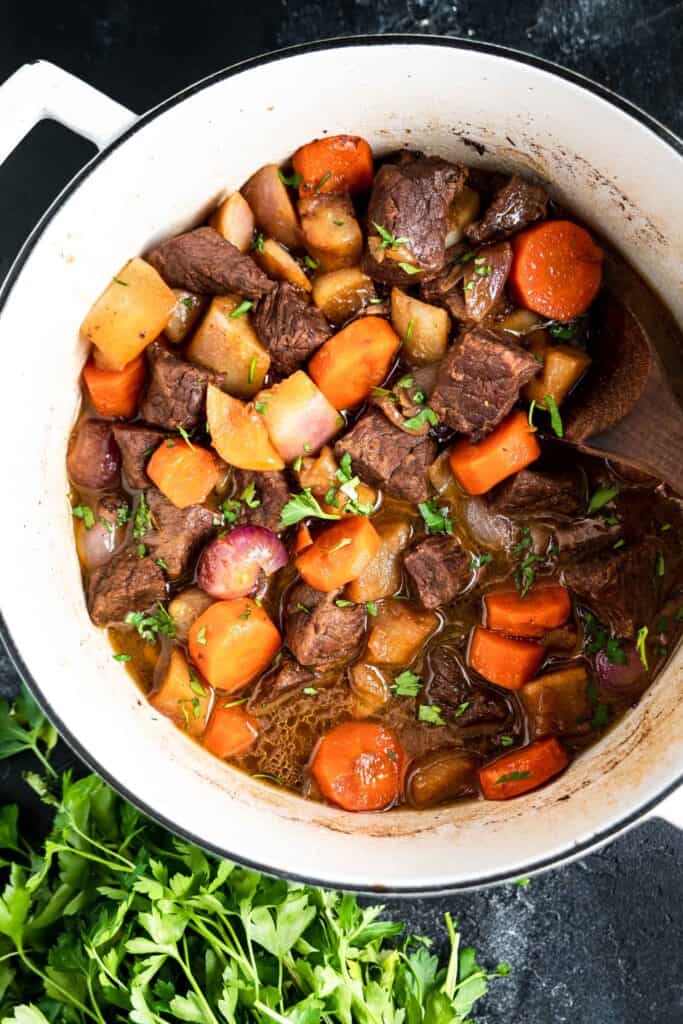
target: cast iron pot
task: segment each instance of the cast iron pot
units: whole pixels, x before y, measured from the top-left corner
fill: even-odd
[[[186,89],[140,118],[73,77],[43,61],[23,67],[0,88],[0,160],[40,117],[51,116],[94,141],[100,151],[54,202],[23,247],[0,294],[0,337],[5,385],[0,446],[4,485],[0,596],[6,645],[32,691],[75,751],[120,792],[152,817],[209,849],[265,870],[337,887],[413,892],[475,887],[537,871],[588,852],[653,811],[683,824],[681,791],[675,794],[683,768],[683,660],[680,649],[638,706],[552,785],[508,803],[475,802],[428,811],[352,815],[265,785],[212,758],[150,708],[112,656],[106,636],[88,620],[73,540],[64,450],[79,404],[79,374],[87,352],[77,333],[84,314],[119,266],[160,239],[197,223],[226,190],[234,190],[260,165],[287,157],[299,144],[325,133],[352,132],[366,137],[377,153],[407,146],[476,164],[529,171],[551,182],[553,193],[622,250],[662,295],[680,324],[683,320],[681,269],[683,210],[679,195],[683,171],[682,144],[654,120],[608,91],[550,64],[503,49],[446,38],[384,36],[320,42],[260,57],[218,73]]]

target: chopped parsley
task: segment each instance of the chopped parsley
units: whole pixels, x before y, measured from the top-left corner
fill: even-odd
[[[79,504],[72,508],[71,513],[73,517],[82,520],[83,523],[86,530],[90,530],[94,526],[95,520],[93,512],[89,505]]]
[[[312,270],[317,270],[320,265],[320,261],[317,259],[310,256],[310,254],[306,254],[304,258],[305,265]]]
[[[412,431],[420,431],[425,424],[433,426],[439,425],[439,420],[435,412],[429,406],[425,406],[414,416],[404,421],[405,428]]]
[[[585,640],[585,648],[588,654],[595,654],[600,651],[604,651],[609,662],[613,664],[626,664],[627,660],[626,654],[622,648],[618,639],[609,635],[607,631],[591,613],[586,613],[584,618]]]
[[[133,525],[132,534],[135,539],[140,539],[148,532],[154,528],[151,512],[147,503],[144,491],[140,496],[133,520]]]
[[[263,252],[265,243],[264,237],[261,233],[257,233],[252,243],[252,249],[253,249],[259,252]]]
[[[409,670],[405,670],[394,678],[394,682],[391,688],[394,695],[410,697],[417,696],[422,687],[422,681],[420,676]]]
[[[588,508],[588,514],[598,511],[609,503],[619,494],[620,489],[617,485],[608,487],[601,487],[596,490],[591,497]]]
[[[355,602],[345,599],[336,599],[334,603],[339,608],[344,608],[353,606]]]
[[[304,695],[310,696],[314,696],[318,694],[318,689],[312,686],[304,687],[302,691]]]
[[[241,509],[241,501],[237,499],[226,499],[220,504],[220,509],[226,522],[231,523],[236,522],[239,517]],[[215,522],[214,520],[214,525],[222,525],[221,521]]]
[[[293,172],[290,176],[285,175],[281,169],[278,169],[278,174],[281,181],[285,185],[297,188],[302,184],[303,178],[299,172]]]
[[[193,296],[187,296],[180,300],[183,305],[190,311],[195,307],[196,301]]]
[[[531,550],[532,540],[529,527],[522,527],[520,541],[511,548],[514,555],[522,556],[513,574],[513,580],[519,592],[521,597],[525,597],[534,583],[537,564],[545,562],[545,557],[536,554]]]
[[[305,614],[311,614],[311,609],[305,605],[301,602],[297,602],[295,609]]]
[[[436,503],[436,498],[432,498],[427,502],[418,503],[418,508],[426,526],[428,533],[443,533],[451,535],[453,531],[452,523],[447,506],[439,507]]]
[[[350,512],[357,515],[369,515],[373,508],[373,504],[359,502],[357,488],[361,482],[359,477],[353,474],[351,458],[348,453],[344,453],[335,474],[336,479],[339,483],[338,487],[332,486],[325,496],[325,500],[328,504],[337,505],[336,491],[343,493],[348,500],[345,506],[345,512]]]
[[[141,559],[145,557],[147,553],[147,548],[143,543],[137,544],[137,553],[139,558]]]
[[[568,340],[572,339],[576,336],[578,329],[578,321],[574,320],[566,323],[552,323],[548,325],[549,332],[555,339],[564,340]]]
[[[206,626],[202,626],[199,630],[197,634],[197,642],[202,646],[206,646],[207,642],[206,630]]]
[[[507,735],[500,735],[500,742],[501,746],[507,747],[514,744],[514,737]]]
[[[293,464],[293,470],[297,473],[301,471],[303,463],[303,456],[299,455],[296,459]]]
[[[319,180],[314,187],[314,192],[318,193],[323,186],[330,180],[331,176],[331,171],[328,170]]]
[[[664,576],[666,571],[664,558],[663,554],[660,550],[657,554],[655,566],[655,571],[657,576],[660,577]]]
[[[243,300],[229,315],[229,319],[237,319],[253,308],[254,302],[247,300]]]
[[[159,557],[154,562],[163,570],[167,572],[169,571],[168,565],[163,558]]]
[[[408,242],[408,237],[396,237],[384,227],[373,221],[372,223],[380,237],[382,249],[395,248],[400,246]]]
[[[205,688],[191,669],[190,671],[190,688],[195,695],[201,698],[206,698],[208,694]]]
[[[121,279],[114,276],[113,281],[116,283],[122,286],[127,287],[130,285],[129,284]]]
[[[262,402],[255,402],[254,405],[255,408],[258,413],[263,414],[267,411],[267,404]]]
[[[238,618],[247,620],[251,617],[252,611],[251,606],[245,604],[245,611],[239,614]]]
[[[366,608],[369,615],[373,617],[376,617],[378,613],[376,601],[367,601],[366,604]]]
[[[436,705],[429,705],[421,704],[418,709],[418,720],[422,722],[439,726],[447,725],[441,713],[441,708]]]
[[[520,888],[526,888],[531,884],[531,880],[527,877],[523,877],[513,881],[512,884]]]
[[[245,503],[249,509],[254,509],[260,507],[261,503],[260,499],[256,497],[256,491],[254,482],[252,481],[244,488],[239,497],[240,501]]]
[[[123,663],[129,662],[131,659],[131,655],[126,653],[118,653],[113,655],[113,659],[118,662]]]
[[[257,363],[257,358],[255,355],[251,360],[249,365],[248,376],[248,383],[253,384],[255,376],[255,372]]]
[[[552,395],[548,394],[545,397],[545,405],[550,414],[551,425],[554,432],[558,437],[562,438],[564,433],[562,421],[558,407]]]
[[[409,262],[399,261],[398,265],[403,271],[409,275],[413,275],[421,273],[421,268],[417,267]]]
[[[308,517],[318,518],[328,520],[340,520],[340,515],[324,512],[317,500],[313,495],[310,488],[305,488],[301,493],[290,495],[290,499],[281,510],[281,523],[283,528],[291,526]]]
[[[470,705],[471,701],[465,701],[459,704],[454,713],[454,716],[457,718],[462,716]]]
[[[122,526],[126,524],[130,518],[130,509],[127,503],[124,502],[118,506],[116,520],[115,526]]]
[[[405,334],[405,341],[410,341],[411,339],[414,326],[414,320],[411,318],[408,323]]]
[[[413,386],[415,382],[415,376],[409,375],[405,375],[399,379],[395,386],[398,388],[409,388]]]
[[[532,774],[531,771],[513,771],[497,777],[496,784],[503,784],[508,782],[519,781],[530,778]]]
[[[179,434],[186,444],[194,451],[194,445],[192,444],[191,437],[190,433],[183,427],[179,425],[177,428]]]
[[[165,607],[160,602],[157,606],[157,613],[147,614],[143,612],[129,612],[125,618],[126,624],[132,625],[144,641],[151,643],[155,642],[157,634],[163,635],[171,638],[175,637],[175,624]]]
[[[471,560],[470,567],[472,571],[477,571],[484,565],[493,561],[493,555],[489,553],[482,555],[473,555]]]
[[[347,537],[343,539],[328,551],[327,554],[330,555],[337,553],[340,550],[350,545],[351,545],[351,539]]]
[[[636,648],[644,668],[649,672],[649,666],[648,661],[646,644],[649,631],[647,625],[639,629],[636,642]]]

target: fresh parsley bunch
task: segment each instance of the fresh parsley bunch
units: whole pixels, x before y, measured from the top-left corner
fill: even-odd
[[[144,818],[94,774],[76,781],[68,772],[58,782],[33,775],[28,780],[55,811],[53,829],[41,848],[33,850],[19,832],[17,808],[10,806],[0,809],[0,840],[9,876],[0,900],[0,1020],[5,1024],[169,1024],[176,1021],[223,1024],[464,1024],[491,976],[478,967],[473,949],[460,949],[455,923],[445,917],[451,944],[449,963],[442,969],[427,940],[403,935],[403,924],[381,919],[381,907],[359,907],[355,897],[280,881],[207,855]],[[5,705],[0,727],[0,756],[42,744],[42,757],[53,742],[51,729],[24,692],[15,712]],[[495,974],[507,974],[507,965],[500,965]]]

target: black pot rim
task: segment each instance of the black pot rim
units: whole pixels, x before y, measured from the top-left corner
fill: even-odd
[[[96,155],[76,174],[48,208],[27,238],[0,289],[0,315],[13,286],[45,228],[82,182],[121,145],[153,119],[189,97],[219,81],[259,66],[302,54],[329,49],[400,44],[447,47],[493,55],[537,68],[587,91],[632,117],[683,157],[683,141],[661,123],[633,103],[586,77],[548,60],[500,45],[448,36],[393,33],[382,35],[365,35],[333,38],[290,46],[253,57],[216,72],[190,85],[142,115],[109,145]],[[300,875],[293,871],[275,871],[279,875],[295,882],[374,895],[403,897],[433,895],[475,890],[545,871],[566,863],[597,849],[639,821],[683,783],[683,772],[657,795],[634,811],[562,853],[532,861],[512,872],[498,872],[452,885],[430,885],[392,888],[380,885],[358,885]],[[49,716],[66,742],[84,763],[101,777],[118,793],[148,817],[172,832],[220,857],[225,857],[259,872],[272,874],[275,869],[210,843],[161,814],[138,797],[99,764],[97,758],[75,738],[67,724],[56,713],[27,666],[0,611],[0,637],[21,679]]]

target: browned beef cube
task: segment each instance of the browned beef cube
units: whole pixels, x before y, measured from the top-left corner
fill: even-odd
[[[443,269],[446,256],[445,242],[448,230],[448,210],[455,193],[461,189],[465,179],[464,168],[434,157],[382,165],[375,176],[368,211],[369,237],[368,250],[364,259],[364,269],[373,278],[390,284],[411,285],[435,276]],[[402,261],[422,271],[418,276],[400,267]],[[394,245],[385,245],[389,236],[399,241]],[[379,225],[387,234],[382,238],[375,225]]]
[[[505,286],[512,264],[513,257],[512,248],[506,241],[478,249],[474,259],[467,264],[467,271],[463,280],[463,290],[465,306],[465,312],[467,319],[479,322],[485,319],[495,308],[503,296]]]
[[[515,174],[496,194],[482,219],[470,225],[465,232],[469,241],[475,244],[507,238],[545,216],[548,198],[547,194],[542,187],[526,181]]]
[[[88,582],[87,597],[89,611],[93,622],[99,626],[122,624],[129,612],[146,611],[165,598],[166,586],[163,572],[150,557],[139,558],[137,547],[128,545],[115,554],[110,561],[93,572]]]
[[[545,472],[528,469],[523,469],[491,491],[488,497],[490,506],[496,514],[534,516],[560,514],[570,517],[577,515],[585,505],[577,474],[573,472]]]
[[[354,471],[366,482],[382,487],[388,495],[414,502],[427,500],[430,492],[427,470],[438,453],[436,443],[428,437],[412,435],[391,423],[379,410],[370,409],[362,416],[348,433],[336,442],[335,451],[338,458],[348,453],[351,458]]]
[[[181,427],[188,431],[204,420],[207,384],[215,380],[215,375],[176,356],[159,343],[154,343],[147,349],[150,369],[148,388],[140,407],[142,417],[150,423],[171,430]]]
[[[178,577],[189,571],[194,557],[202,546],[208,541],[214,530],[214,513],[209,509],[201,505],[194,505],[179,509],[169,501],[154,487],[145,494],[155,528],[147,532],[142,539],[153,559],[160,560],[166,565],[168,574],[172,578]]]
[[[331,330],[322,312],[306,302],[302,291],[289,283],[280,283],[258,303],[254,318],[254,326],[261,340],[270,353],[273,371],[283,376],[287,376],[299,368],[331,336]]]
[[[233,474],[233,497],[239,500],[244,493],[250,494],[253,484],[253,495],[248,503],[242,499],[238,523],[259,526],[277,532],[283,529],[280,519],[282,509],[290,497],[289,487],[285,474],[280,471],[259,472],[247,470],[234,469]]]
[[[147,260],[170,286],[201,294],[223,294],[235,292],[251,300],[257,300],[273,288],[274,284],[248,255],[243,254],[212,227],[201,227],[166,241],[146,255]]]
[[[471,684],[460,661],[455,652],[444,646],[437,646],[430,651],[428,664],[431,677],[427,689],[430,702],[440,707],[449,723],[464,727],[483,725],[488,726],[494,725],[511,734],[514,732],[512,711],[505,698],[499,691],[484,684]]]
[[[627,638],[633,637],[641,627],[648,624],[657,611],[660,595],[660,577],[657,572],[657,562],[663,546],[659,541],[653,538],[646,538],[630,546],[605,552],[594,557],[569,566],[564,570],[564,581],[601,621],[607,625],[615,636]]]
[[[426,608],[432,609],[451,602],[471,581],[473,573],[471,566],[471,557],[456,538],[451,536],[431,536],[419,542],[404,558],[404,567],[416,591],[421,604]]]
[[[300,583],[291,590],[286,603],[285,614],[285,636],[287,645],[301,665],[322,669],[344,664],[352,660],[359,654],[363,644],[367,618],[365,605],[357,604],[340,608],[334,603],[342,594],[341,590],[324,593],[308,586],[304,583]]]
[[[151,485],[146,473],[146,464],[154,449],[163,441],[166,436],[163,431],[142,425],[134,424],[120,424],[113,427],[114,436],[121,452],[124,474],[129,487],[137,489],[145,489]]]
[[[562,561],[575,561],[594,555],[617,542],[622,534],[621,526],[617,523],[608,523],[604,520],[585,518],[564,524],[558,524],[555,530],[555,535],[559,556]]]
[[[313,683],[315,678],[313,671],[301,665],[292,658],[284,657],[277,666],[259,679],[248,701],[248,707],[256,713],[271,709],[298,692],[304,687]]]
[[[470,436],[473,441],[478,441],[492,431],[510,411],[518,398],[521,387],[537,373],[540,367],[533,355],[517,345],[506,342],[499,333],[476,327],[462,336],[441,361],[436,386],[429,403],[441,421],[454,430]]]

